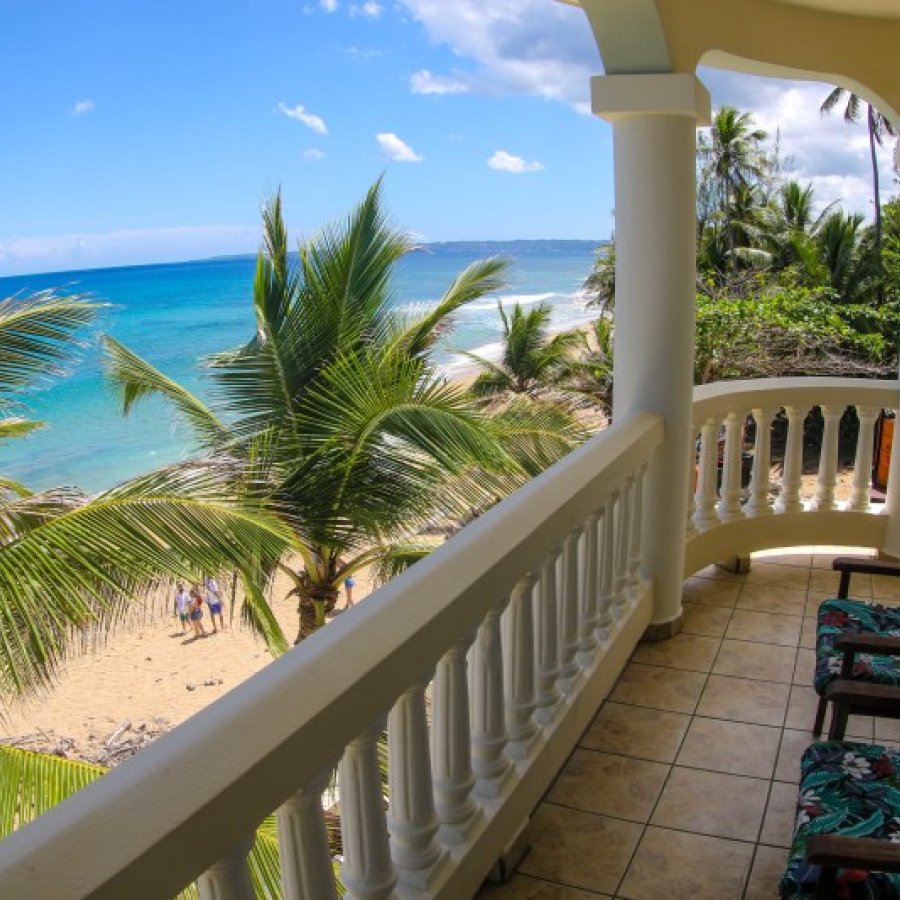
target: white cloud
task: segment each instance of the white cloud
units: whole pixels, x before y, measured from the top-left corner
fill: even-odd
[[[424,159],[394,133],[387,132],[375,134],[376,140],[385,156],[389,159],[396,162],[420,162]]]
[[[493,169],[513,174],[521,174],[543,170],[543,164],[537,161],[527,161],[523,158],[510,153],[504,150],[497,150],[487,161],[487,165]]]
[[[319,4],[321,9],[328,13],[333,13],[337,10],[338,6],[337,0],[320,0]]]
[[[373,0],[369,0],[359,5],[354,5],[350,7],[350,13],[351,17],[361,16],[371,18],[379,18],[383,11],[383,6]]]
[[[101,233],[82,233],[0,238],[0,276],[30,273],[72,270],[96,267],[178,261],[221,255],[254,252],[259,243],[260,231],[258,226],[209,226],[117,230]]]
[[[322,150],[315,148],[310,148],[303,151],[303,158],[309,161],[319,161],[325,158],[326,154]]]
[[[469,92],[469,86],[456,78],[436,75],[424,68],[412,74],[410,78],[411,93],[427,95],[440,95],[465,93]]]
[[[95,109],[95,105],[92,99],[87,99],[76,102],[71,110],[71,114],[76,117],[79,117],[94,110]]]
[[[283,102],[279,102],[277,107],[280,112],[289,118],[293,119],[302,123],[318,134],[324,135],[328,133],[327,127],[323,119],[319,116],[307,111],[303,105],[299,104],[291,108]]]

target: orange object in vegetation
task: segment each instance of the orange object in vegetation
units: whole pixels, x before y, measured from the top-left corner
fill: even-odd
[[[887,485],[895,422],[895,418],[882,417],[877,436],[875,474],[875,486],[882,491],[886,490]]]

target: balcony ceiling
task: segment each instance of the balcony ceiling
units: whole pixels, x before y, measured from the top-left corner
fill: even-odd
[[[900,82],[896,69],[897,49],[900,45],[900,0],[562,0],[583,8],[590,22],[607,74],[692,72],[702,64],[763,75],[818,80],[848,87],[900,123]]]

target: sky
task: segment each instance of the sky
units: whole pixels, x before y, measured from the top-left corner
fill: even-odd
[[[613,165],[610,127],[588,113],[589,77],[603,70],[583,12],[548,0],[81,0],[0,0],[0,124],[0,275],[191,259],[257,250],[260,205],[280,186],[290,231],[298,239],[346,213],[378,176],[385,173],[385,195],[392,220],[422,240],[605,239],[613,228]],[[839,198],[849,209],[871,216],[870,175],[866,131],[818,114],[827,85],[772,80],[701,70],[715,105],[731,104],[754,112],[761,127],[779,132],[794,175],[813,183],[822,204]],[[882,176],[888,192],[897,190],[887,148],[882,154]]]

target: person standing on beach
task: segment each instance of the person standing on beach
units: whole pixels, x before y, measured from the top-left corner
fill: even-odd
[[[194,632],[195,638],[206,637],[207,633],[202,622],[202,597],[196,586],[191,589],[190,595],[191,603],[189,616]]]
[[[182,629],[182,634],[187,633],[189,621],[189,617],[191,605],[191,598],[183,583],[179,582],[176,586],[176,590],[173,607],[173,615],[178,617],[181,623]]]
[[[353,598],[352,593],[355,586],[355,580],[352,575],[345,578],[344,584],[346,595],[346,608],[349,608],[353,606]]]
[[[206,600],[209,610],[214,633],[217,633],[219,629],[216,624],[216,618],[218,615],[220,629],[225,630],[222,611],[223,606],[217,581],[211,575],[205,575],[204,582]]]

